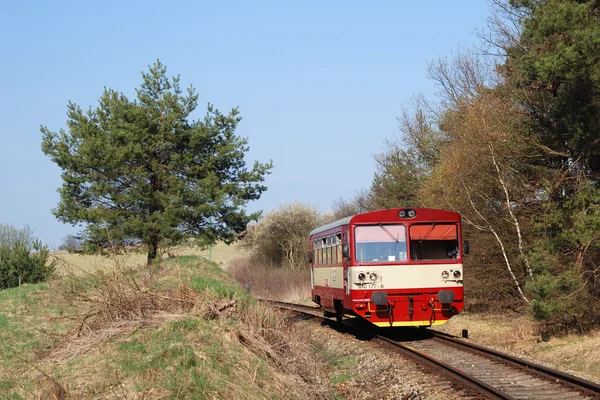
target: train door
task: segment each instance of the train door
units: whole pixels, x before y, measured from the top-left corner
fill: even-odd
[[[343,286],[344,284],[344,291],[345,297],[349,299],[350,292],[349,281],[349,242],[348,227],[343,225],[341,234],[342,238],[342,243],[341,254],[340,254],[342,261],[344,281]]]
[[[314,268],[316,261],[317,263],[316,256],[317,258],[316,243],[317,241],[311,238],[309,241],[309,246],[308,259],[310,271],[311,294],[314,301],[315,279],[315,273]]]

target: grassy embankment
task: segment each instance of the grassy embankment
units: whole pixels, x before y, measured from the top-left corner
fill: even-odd
[[[112,265],[98,258],[96,265],[85,257],[60,267],[62,277],[52,282],[0,291],[0,339],[3,349],[0,353],[0,398],[18,399],[41,398],[145,398],[334,398],[327,370],[340,360],[314,338],[309,331],[296,331],[287,319],[258,303],[215,263],[189,255],[169,259],[156,268],[136,267],[131,258],[112,260]],[[228,258],[228,250],[211,254],[219,263]]]

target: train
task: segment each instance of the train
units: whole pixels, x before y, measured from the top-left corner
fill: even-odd
[[[310,231],[308,258],[310,272],[312,300],[321,307],[325,316],[334,317],[339,321],[345,318],[358,318],[382,328],[393,327],[427,327],[443,324],[464,309],[463,270],[463,256],[469,252],[468,240],[463,242],[460,213],[430,208],[395,208],[362,213],[347,217]]]

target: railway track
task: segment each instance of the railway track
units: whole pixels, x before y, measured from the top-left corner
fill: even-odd
[[[470,393],[476,392],[475,397],[482,397],[497,399],[549,399],[564,400],[587,399],[600,399],[600,385],[565,373],[523,360],[513,356],[467,342],[452,336],[429,330],[421,331],[410,329],[389,331],[384,329],[372,329],[372,340],[380,341],[385,345],[417,360],[427,368],[440,372],[462,389]],[[268,301],[276,307],[301,313],[305,313],[327,320],[332,320],[319,315],[320,309],[316,307],[276,301]],[[364,336],[366,327],[351,322],[344,323],[343,328],[354,334]]]

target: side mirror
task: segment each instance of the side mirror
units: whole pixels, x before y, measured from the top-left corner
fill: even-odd
[[[313,263],[313,255],[312,251],[308,251],[307,254],[307,259],[309,263]]]
[[[463,243],[463,254],[465,255],[469,254],[470,250],[470,244],[468,240],[464,240]]]
[[[349,258],[349,245],[347,244],[343,244],[342,249],[342,256],[345,258]]]

